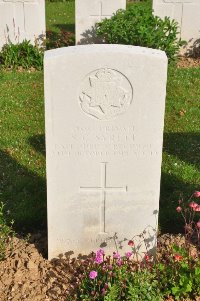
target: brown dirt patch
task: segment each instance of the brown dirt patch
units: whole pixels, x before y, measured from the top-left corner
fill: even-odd
[[[59,259],[52,263],[42,256],[41,251],[44,253],[44,249],[46,252],[46,238],[40,234],[32,236],[29,242],[16,237],[12,239],[11,247],[8,248],[5,261],[0,262],[0,301],[24,301],[22,300],[31,301],[66,301],[66,291],[68,287],[69,269],[69,261]]]
[[[7,251],[5,260],[0,263],[0,301],[24,301],[22,300],[31,301],[67,301],[67,295],[71,280],[73,276],[73,260],[68,259],[65,257],[61,257],[50,262],[42,254],[46,253],[47,248],[46,235],[41,233],[34,235],[32,235],[28,242],[20,238],[14,237],[12,241],[12,247],[9,247]],[[160,252],[164,249],[168,249],[174,243],[180,245],[184,244],[184,239],[181,235],[175,236],[165,234],[158,239],[158,243]],[[194,247],[194,253],[198,254]],[[195,300],[200,301],[200,297]],[[168,299],[168,301],[173,301],[173,299]]]
[[[177,67],[180,68],[193,68],[195,67],[200,68],[200,58],[196,58],[184,57],[180,57],[177,63]]]

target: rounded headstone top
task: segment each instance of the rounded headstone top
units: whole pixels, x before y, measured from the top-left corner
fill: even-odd
[[[141,55],[154,57],[159,58],[164,60],[168,60],[165,52],[157,49],[153,49],[144,47],[134,46],[129,45],[107,44],[92,44],[90,45],[84,45],[65,47],[46,51],[45,54],[45,59],[52,58],[58,56],[63,56],[69,54],[82,54],[87,53],[89,54],[101,52],[100,53],[110,52],[117,53],[121,52],[134,55]]]

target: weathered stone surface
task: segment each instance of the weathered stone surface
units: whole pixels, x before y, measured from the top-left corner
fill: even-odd
[[[76,0],[76,44],[92,44],[97,42],[96,38],[95,37],[93,28],[95,24],[95,23],[99,22],[105,18],[110,18],[117,10],[126,8],[126,0]]]
[[[134,238],[138,245],[145,236],[149,250],[154,248],[156,243],[157,218],[159,205],[159,194],[162,153],[162,146],[167,68],[167,59],[165,53],[161,51],[131,46],[119,45],[92,45],[88,46],[79,46],[47,51],[45,57],[45,86],[46,120],[47,174],[48,200],[48,235],[49,259],[62,253],[69,252],[86,254],[100,247],[105,247],[106,253],[116,251],[116,244],[122,254],[129,249],[126,241],[146,230],[143,237]],[[144,250],[142,246],[139,251],[141,255]]]
[[[35,40],[44,38],[45,34],[45,0],[0,0],[0,48],[5,44],[9,42],[16,43],[21,42],[26,39],[32,41],[30,42],[35,43]]]

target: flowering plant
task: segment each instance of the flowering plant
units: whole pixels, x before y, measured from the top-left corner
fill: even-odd
[[[134,261],[133,257],[134,252],[134,242],[129,240],[128,244],[131,249],[122,256],[117,252],[113,252],[113,256],[107,255],[106,257],[105,251],[102,249],[97,250],[96,253],[92,253],[90,257],[83,261],[76,272],[76,292],[71,300],[97,300],[101,301],[106,300],[116,301],[127,300],[136,300],[137,296],[142,301],[142,300],[146,301],[146,293],[152,298],[148,300],[161,301],[160,292],[157,281],[151,273],[150,268],[146,266],[147,260],[149,264],[149,257],[146,253],[142,262]],[[133,299],[128,299],[130,294]]]
[[[200,199],[200,191],[195,191],[190,197],[187,203],[186,202],[185,203],[183,198],[181,198],[178,202],[178,206],[176,209],[177,212],[181,214],[184,220],[185,224],[184,228],[185,232],[186,243],[191,243],[193,239],[197,240],[197,243],[200,248],[200,204],[196,202],[199,197]],[[194,200],[195,197],[195,202]],[[199,218],[198,216],[199,213]],[[198,218],[197,220],[195,219]]]
[[[154,301],[173,300],[168,298],[174,297],[176,301],[188,297],[192,300],[196,300],[195,298],[200,295],[200,268],[199,245],[200,220],[195,221],[195,218],[199,212],[199,205],[196,199],[200,198],[200,192],[196,191],[189,199],[187,204],[184,203],[183,199],[179,200],[176,211],[183,216],[185,223],[185,237],[181,237],[182,241],[175,240],[167,245],[167,240],[162,244],[158,236],[158,243],[157,254],[153,257],[148,251],[143,254],[143,258],[138,257],[136,242],[132,239],[127,242],[129,249],[124,255],[120,254],[118,250],[111,255],[106,255],[105,250],[100,249],[84,260],[78,261],[72,282],[72,286],[73,290],[69,292],[67,300],[74,301],[82,300],[93,301],[119,301],[138,300],[143,301],[150,300]],[[139,236],[144,238],[145,229]],[[195,248],[193,244],[197,244]]]

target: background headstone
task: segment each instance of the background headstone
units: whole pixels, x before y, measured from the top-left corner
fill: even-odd
[[[97,42],[95,38],[93,27],[94,27],[95,23],[99,22],[106,18],[110,18],[117,10],[126,8],[126,0],[76,0],[76,44],[92,44],[96,42]]]
[[[180,33],[179,37],[188,42],[188,46],[187,49],[193,46],[196,42],[200,42],[200,0],[153,0],[153,6],[154,14],[164,19],[165,15],[169,17],[176,20],[179,24],[180,28]]]
[[[5,44],[9,42],[16,43],[21,42],[24,40],[30,40],[34,44],[35,40],[39,38],[40,39],[45,36],[45,0],[0,0],[0,48]]]
[[[116,251],[116,244],[121,254],[130,249],[126,241],[146,229],[146,243],[150,249],[154,250],[156,242],[157,218],[159,203],[160,175],[161,171],[163,128],[167,72],[167,59],[165,53],[161,51],[131,46],[119,45],[85,45],[47,51],[45,55],[45,94],[46,128],[47,172],[48,202],[48,235],[49,259],[63,253],[72,251],[76,254],[81,253],[88,253],[100,247],[105,247],[107,252]],[[146,250],[141,246],[140,253]]]

